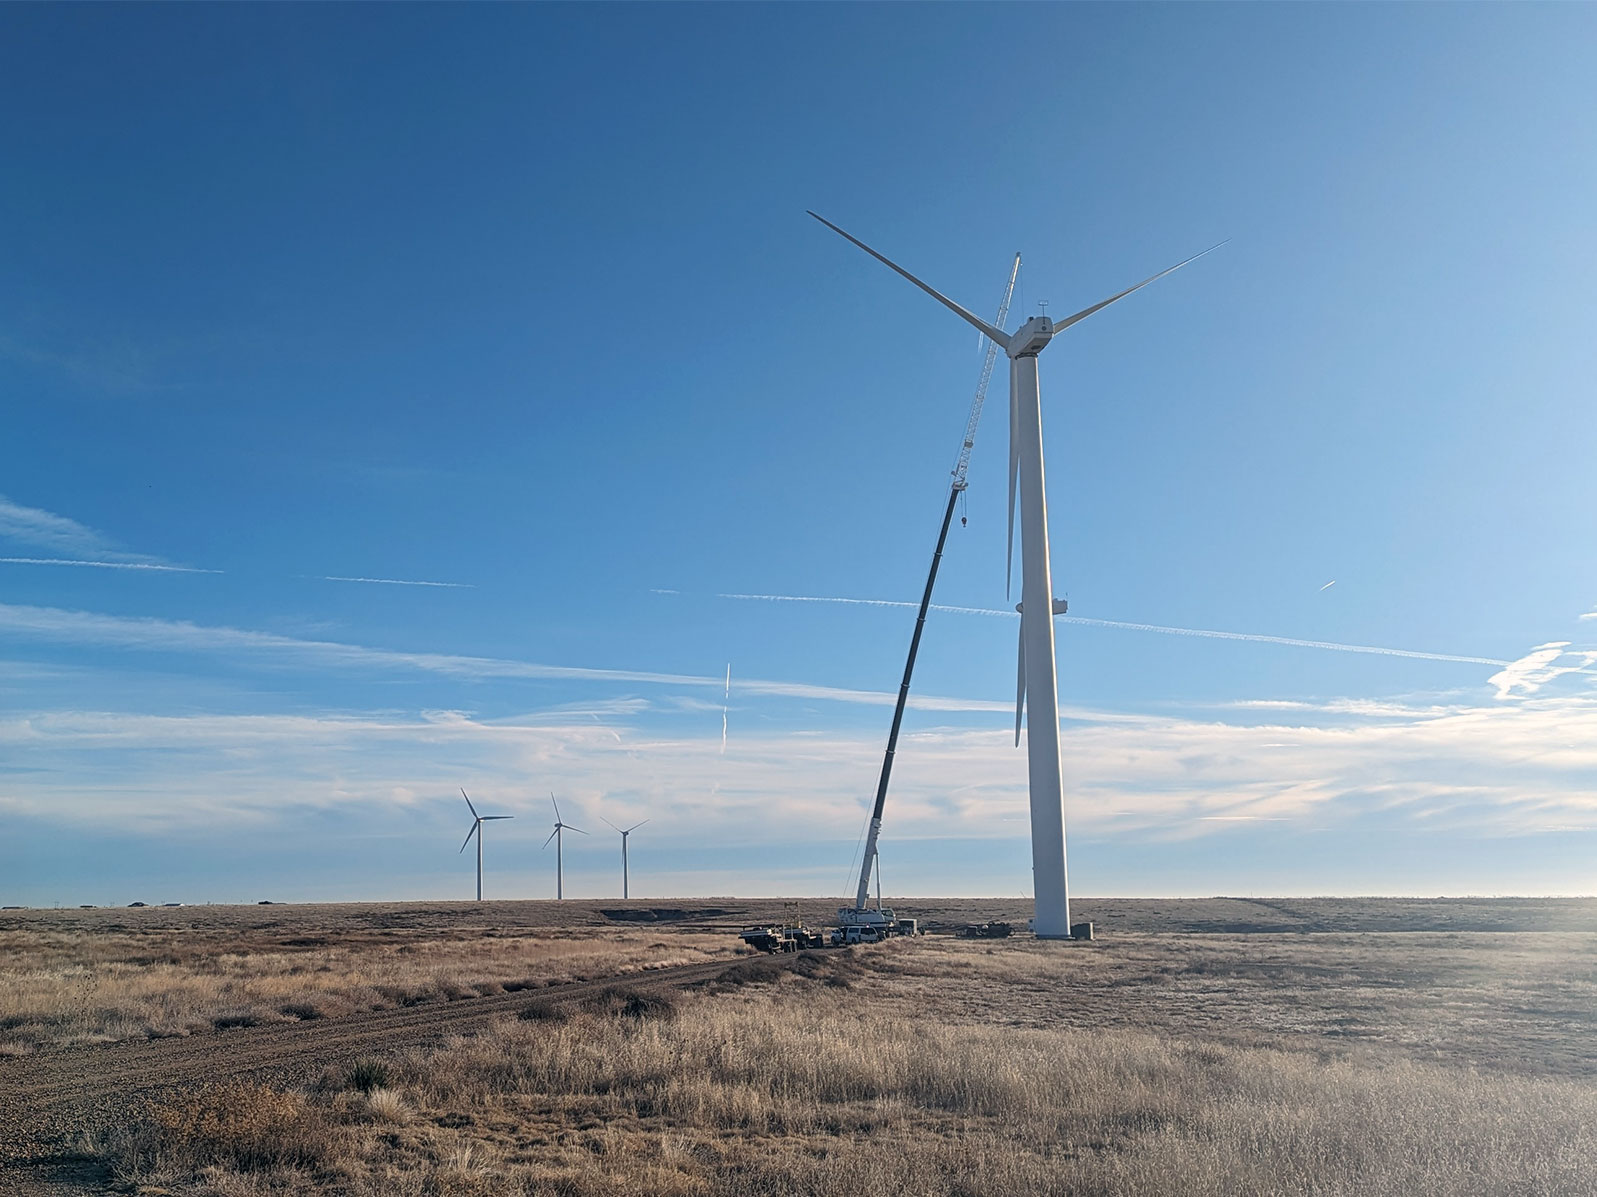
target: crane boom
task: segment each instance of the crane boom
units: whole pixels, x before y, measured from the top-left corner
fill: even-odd
[[[854,910],[864,911],[868,900],[871,871],[876,864],[878,839],[889,781],[914,666],[951,520],[959,497],[966,487],[966,474],[977,428],[998,350],[998,344],[988,339],[983,368],[967,422],[928,576],[919,608],[892,721],[862,862]],[[999,330],[1003,329],[1012,298],[1021,259],[1017,252],[994,325]]]
[[[959,454],[952,473],[955,490],[963,490],[975,436],[999,348],[996,342],[984,337],[985,350],[983,367],[968,418]],[[1000,330],[1004,328],[1021,262],[1021,256],[1017,251],[1003,298],[994,323]]]

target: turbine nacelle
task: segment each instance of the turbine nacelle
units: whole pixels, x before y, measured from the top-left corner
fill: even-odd
[[[1052,339],[1055,329],[1051,321],[1045,316],[1039,315],[1031,318],[1009,335],[1009,342],[1005,348],[1008,356],[1012,359],[1028,356],[1036,356]]]

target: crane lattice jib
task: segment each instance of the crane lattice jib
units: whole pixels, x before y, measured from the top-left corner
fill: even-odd
[[[952,473],[955,490],[963,490],[966,485],[966,475],[976,432],[999,347],[995,342],[988,340],[982,370],[969,415],[958,459]],[[995,328],[1003,329],[1005,324],[1021,262],[1020,254],[1017,252],[1008,283],[994,323]]]

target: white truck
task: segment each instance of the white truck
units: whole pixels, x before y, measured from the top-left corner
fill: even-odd
[[[835,946],[863,943],[874,943],[895,935],[919,935],[918,920],[911,918],[898,919],[892,909],[860,907],[843,907],[838,909],[838,925],[831,933],[831,944]]]

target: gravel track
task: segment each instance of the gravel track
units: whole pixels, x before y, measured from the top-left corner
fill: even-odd
[[[633,972],[512,993],[352,1014],[324,1020],[231,1029],[194,1036],[53,1049],[22,1057],[0,1058],[0,1193],[55,1194],[103,1189],[94,1172],[72,1154],[80,1134],[103,1131],[127,1120],[147,1100],[168,1090],[244,1076],[281,1085],[307,1084],[331,1065],[345,1064],[361,1056],[435,1044],[452,1035],[477,1031],[536,1002],[579,1001],[615,988],[644,992],[681,989],[739,975],[753,966],[770,967],[770,960],[720,961]],[[793,958],[774,957],[779,965]]]

